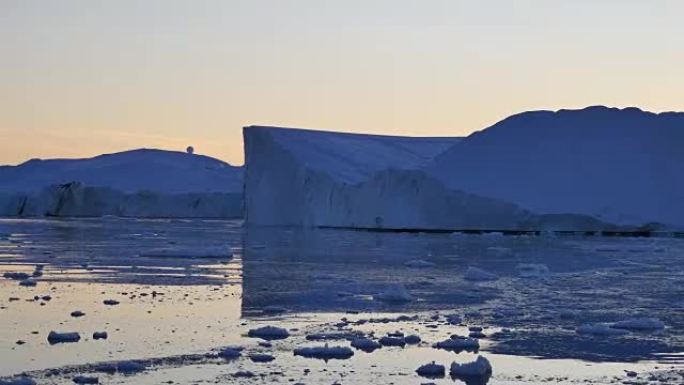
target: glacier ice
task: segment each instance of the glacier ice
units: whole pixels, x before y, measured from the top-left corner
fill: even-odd
[[[567,214],[539,215],[504,200],[475,195],[466,190],[452,188],[441,179],[425,171],[425,167],[441,154],[461,145],[462,138],[415,138],[339,133],[260,126],[244,127],[246,167],[245,172],[245,215],[247,226],[283,226],[410,230],[480,229],[495,230],[520,229],[580,229],[584,230],[606,228],[606,224],[593,218],[581,215]]]

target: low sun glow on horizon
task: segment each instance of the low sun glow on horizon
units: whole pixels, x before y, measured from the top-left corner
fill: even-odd
[[[652,111],[684,110],[684,77],[680,76],[684,57],[684,26],[681,22],[684,3],[677,1],[539,1],[365,0],[325,1],[317,0],[183,1],[1,0],[0,9],[0,140],[4,143],[0,164],[17,164],[31,158],[84,157],[144,147],[183,151],[191,144],[197,152],[242,165],[242,126],[269,125],[409,136],[462,136],[486,127],[510,115],[527,110],[577,108],[598,104],[619,107],[633,106]]]

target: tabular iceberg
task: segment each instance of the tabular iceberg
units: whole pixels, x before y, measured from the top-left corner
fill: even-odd
[[[550,220],[505,201],[482,197],[447,187],[444,183],[421,169],[435,157],[460,142],[462,138],[414,138],[341,133],[259,126],[251,126],[244,129],[246,162],[245,179],[245,197],[246,221],[248,225],[273,226],[332,227],[380,229],[516,229],[537,228]],[[585,227],[597,227],[602,225],[580,215],[574,222],[581,221]]]

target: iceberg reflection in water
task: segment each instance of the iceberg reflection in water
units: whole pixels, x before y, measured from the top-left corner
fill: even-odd
[[[631,238],[382,233],[325,229],[243,228],[240,221],[106,219],[91,220],[0,220],[0,272],[9,274],[0,280],[0,340],[23,342],[1,345],[0,378],[26,372],[40,383],[71,383],[71,373],[97,375],[97,362],[137,361],[149,368],[133,377],[116,377],[117,383],[161,383],[231,382],[237,372],[251,372],[264,383],[285,379],[307,383],[385,384],[389,378],[397,385],[420,383],[416,369],[433,361],[450,369],[452,363],[469,364],[482,355],[493,366],[492,383],[538,383],[549,377],[571,376],[571,381],[607,384],[631,369],[646,377],[656,366],[681,368],[684,334],[684,280],[680,262],[684,241],[676,238]],[[352,357],[327,362],[293,355],[294,349],[326,346],[352,348]],[[266,326],[286,329],[290,337],[268,343],[249,336],[249,331]],[[46,339],[50,330],[78,332],[87,337],[76,343],[49,345]],[[242,358],[227,360],[219,356],[229,346],[243,347]],[[474,384],[486,383],[488,376],[454,379]],[[93,331],[108,331],[107,340],[90,340]],[[20,286],[20,279],[34,275],[35,287]],[[266,364],[249,359],[263,355],[275,357]],[[449,351],[433,347],[448,340]],[[68,316],[77,309],[87,315],[77,318]],[[104,306],[104,300],[117,300],[117,306]]]

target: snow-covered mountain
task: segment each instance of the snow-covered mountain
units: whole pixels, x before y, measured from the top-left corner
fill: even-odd
[[[425,169],[431,175],[452,189],[459,189],[470,193],[511,202],[536,213],[548,214],[571,213],[588,215],[613,223],[635,225],[656,222],[684,227],[684,117],[684,113],[653,113],[634,108],[619,109],[598,106],[577,110],[543,111],[527,112],[512,116],[480,132],[472,134],[433,160]]]
[[[217,218],[240,217],[242,213],[242,169],[213,158],[179,152],[145,149],[141,149],[83,159],[31,160],[17,166],[0,166],[0,216],[98,216],[109,215],[147,217],[208,217]]]

